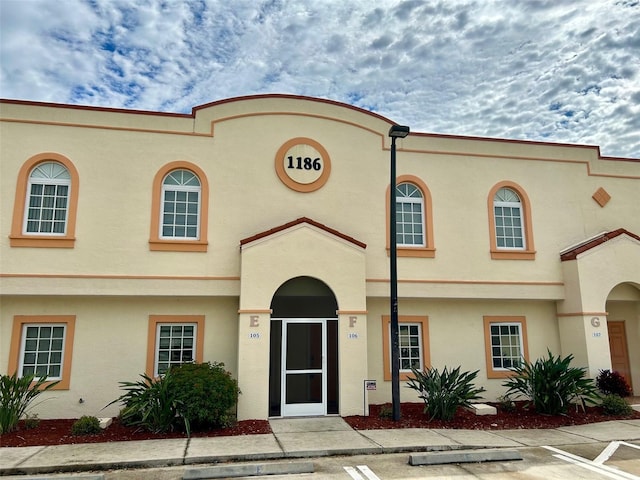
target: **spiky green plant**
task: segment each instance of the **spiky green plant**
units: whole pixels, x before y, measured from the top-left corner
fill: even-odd
[[[537,413],[556,415],[566,413],[571,403],[580,403],[584,407],[585,403],[596,403],[599,397],[596,385],[592,379],[586,378],[586,368],[571,367],[570,364],[574,357],[571,354],[564,358],[554,356],[549,350],[547,358],[541,358],[532,363],[525,360],[518,366],[511,369],[514,374],[502,383],[508,389],[505,395],[528,398]]]
[[[137,425],[149,431],[156,433],[172,431],[181,421],[190,436],[190,424],[184,413],[184,404],[176,398],[176,391],[170,369],[162,377],[152,378],[145,374],[141,374],[142,379],[135,382],[119,382],[122,390],[126,392],[106,406],[120,402],[125,405],[120,414],[123,423],[131,425]]]
[[[476,388],[473,383],[479,371],[469,372],[460,372],[459,366],[449,371],[446,366],[441,373],[437,368],[429,368],[423,371],[412,369],[412,376],[407,383],[409,388],[416,390],[419,396],[425,403],[425,412],[430,416],[430,420],[439,419],[447,421],[452,420],[458,407],[470,406],[472,400],[482,398],[478,395],[486,390],[482,387]]]
[[[43,392],[57,385],[60,381],[48,382],[46,375],[41,377],[36,378],[35,374],[26,375],[19,378],[17,372],[11,375],[0,375],[0,434],[11,432],[15,429],[19,421],[33,401]]]

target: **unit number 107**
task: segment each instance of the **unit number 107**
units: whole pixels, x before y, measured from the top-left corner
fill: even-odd
[[[295,168],[301,170],[313,170],[317,171],[321,170],[322,166],[320,158],[311,159],[310,157],[298,157],[288,156],[288,166],[287,168],[291,169]]]

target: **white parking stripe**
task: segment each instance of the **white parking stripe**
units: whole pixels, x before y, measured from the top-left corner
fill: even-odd
[[[615,452],[620,444],[620,442],[616,441],[612,441],[593,461],[596,464],[602,464],[610,458]]]
[[[369,467],[365,465],[363,465],[356,467],[370,480],[380,480],[380,479]]]
[[[344,470],[350,475],[353,480],[364,480],[364,479],[358,472],[354,467],[347,466],[343,466]]]
[[[365,480],[360,473],[364,474],[365,478],[369,480],[381,480],[368,466],[364,465],[360,465],[356,467],[346,466],[343,467],[346,472],[350,475],[353,480]]]
[[[638,476],[619,470],[600,464],[596,464],[590,460],[550,446],[544,446],[542,447],[558,454],[553,456],[576,465],[592,470],[594,469],[603,475],[618,480],[640,480]]]

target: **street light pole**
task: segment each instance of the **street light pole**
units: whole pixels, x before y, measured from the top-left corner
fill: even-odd
[[[396,233],[397,229],[396,172],[396,138],[405,138],[409,133],[409,127],[397,125],[393,125],[388,132],[391,139],[390,191],[390,226],[389,230],[390,234],[390,293],[391,363],[392,385],[392,413],[394,421],[400,421],[400,396],[399,373],[400,362],[399,349],[398,295],[397,292],[397,242]]]

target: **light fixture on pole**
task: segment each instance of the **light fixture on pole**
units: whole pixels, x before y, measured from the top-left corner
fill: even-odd
[[[408,126],[392,125],[389,131],[389,137],[391,137],[390,198],[389,197],[390,207],[390,308],[391,363],[392,385],[392,413],[394,422],[400,420],[400,397],[399,374],[400,361],[399,354],[399,334],[398,311],[397,276],[397,244],[396,231],[397,227],[396,218],[397,209],[396,192],[396,138],[404,138],[409,134],[410,130]]]

